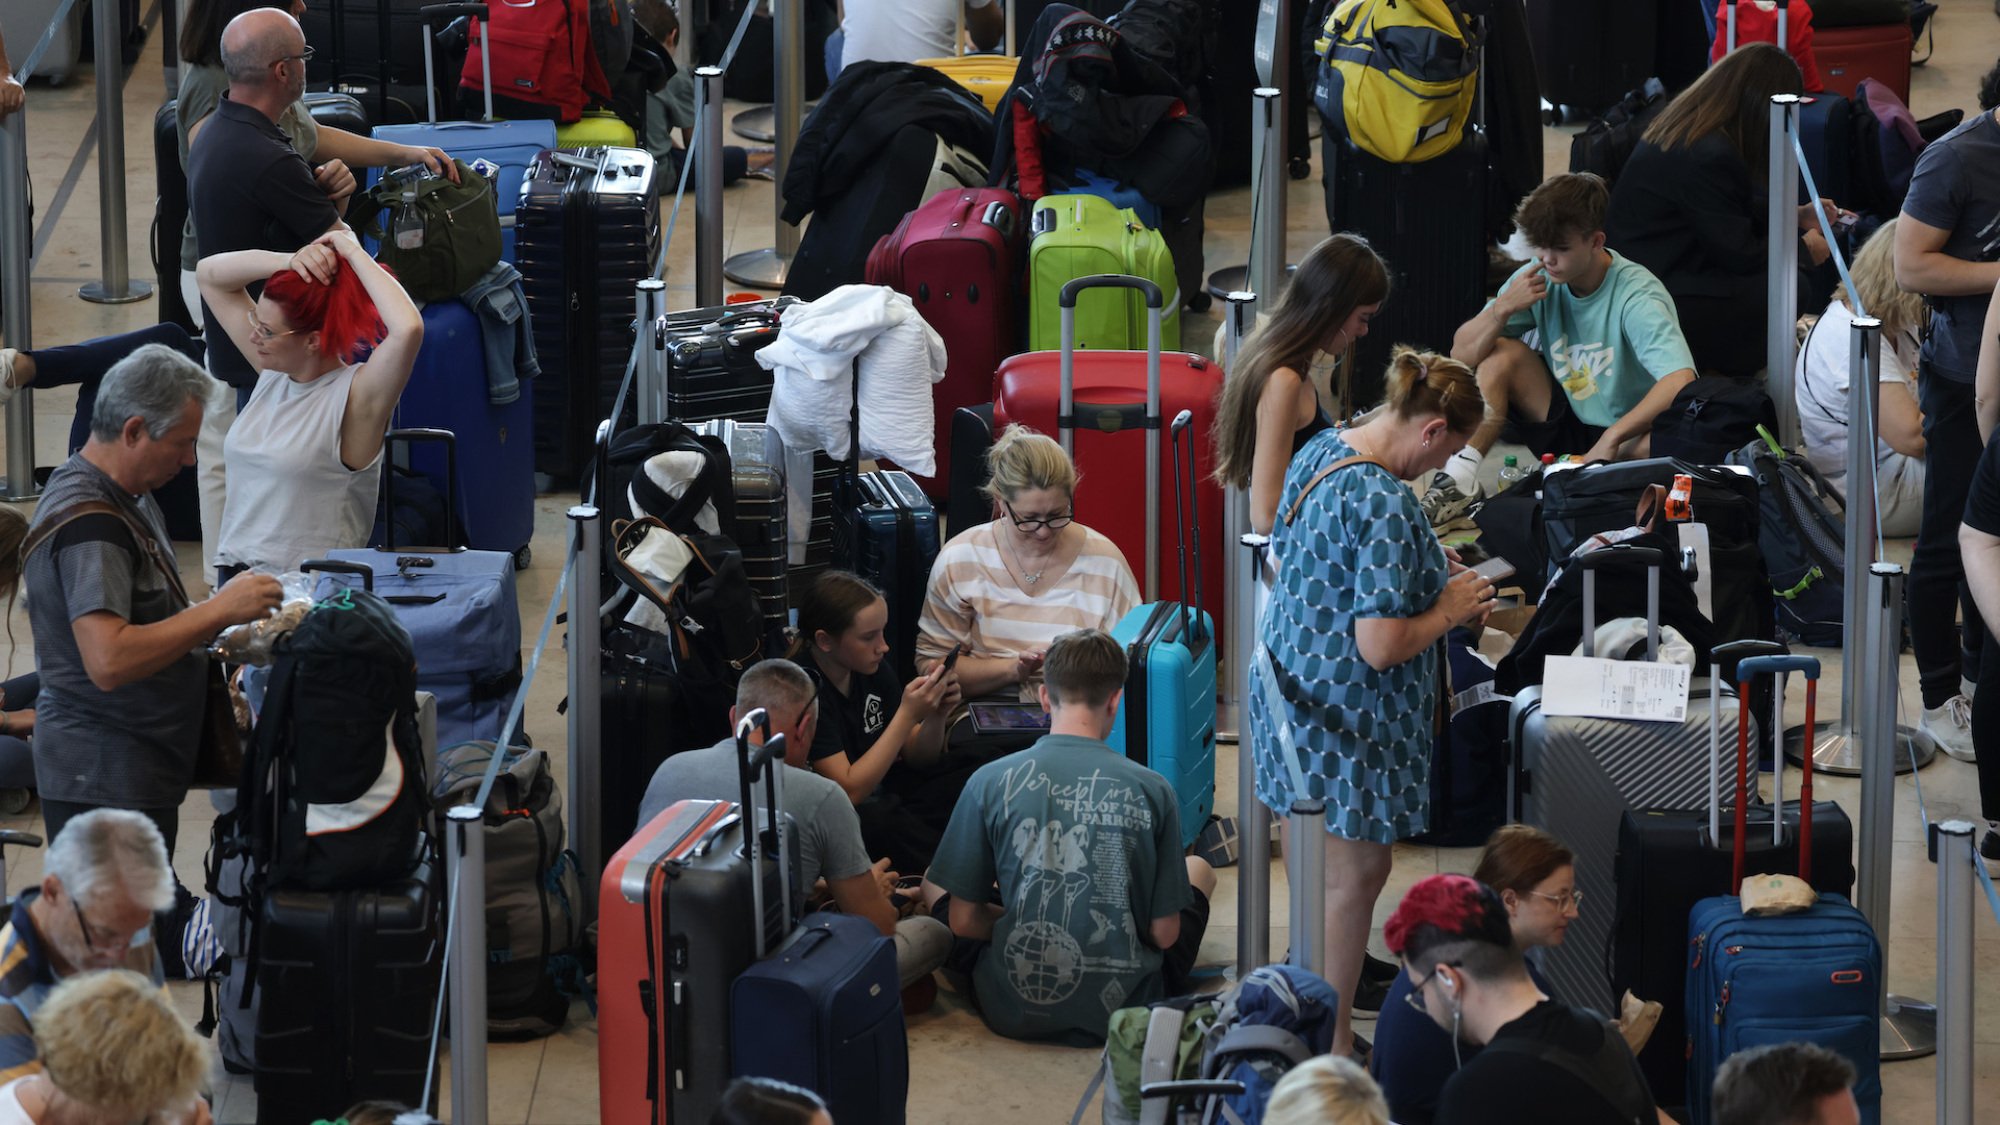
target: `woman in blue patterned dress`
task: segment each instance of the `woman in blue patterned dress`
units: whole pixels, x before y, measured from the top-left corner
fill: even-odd
[[[1425,830],[1436,693],[1434,646],[1452,627],[1484,619],[1494,593],[1492,583],[1460,566],[1441,549],[1405,479],[1425,478],[1465,444],[1484,417],[1484,406],[1471,369],[1448,358],[1399,347],[1390,364],[1383,408],[1358,427],[1320,432],[1294,458],[1286,476],[1270,547],[1276,573],[1252,665],[1248,716],[1258,798],[1282,817],[1297,795],[1325,800],[1326,970],[1341,999],[1333,1052],[1352,1052],[1351,1005],[1377,898],[1390,873],[1392,842]]]

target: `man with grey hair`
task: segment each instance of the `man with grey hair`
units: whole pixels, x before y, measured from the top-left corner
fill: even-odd
[[[41,680],[33,755],[47,833],[58,844],[67,820],[100,806],[136,810],[157,824],[168,855],[174,848],[178,817],[193,772],[204,707],[205,646],[223,627],[259,619],[279,606],[281,587],[271,575],[241,575],[203,602],[190,604],[177,572],[172,544],[151,493],[192,462],[208,376],[184,354],[156,343],[140,348],[108,370],[99,388],[87,443],[51,474],[23,547],[23,570]]]
[[[303,92],[309,48],[297,23],[285,10],[255,7],[227,23],[220,43],[229,91],[190,140],[186,164],[189,204],[199,257],[254,248],[291,254],[342,223],[340,217],[355,186],[354,174],[338,159],[310,167],[276,123]],[[256,384],[258,369],[216,325],[213,312],[204,303],[201,312],[206,331],[208,371],[235,393],[211,385],[199,445],[198,481],[200,493],[205,576],[214,572],[216,542],[226,491],[223,441],[237,411]]]
[[[164,976],[151,928],[156,913],[174,904],[174,883],[161,833],[147,817],[124,810],[101,809],[78,815],[48,848],[40,887],[27,889],[15,900],[7,924],[0,928],[0,1084],[40,1070],[33,1026],[37,1011],[57,983],[76,974],[115,968],[131,969],[163,985]]]
[[[951,950],[951,934],[943,923],[922,915],[899,921],[891,901],[900,877],[884,859],[871,863],[862,841],[858,816],[841,786],[809,769],[808,759],[818,721],[817,685],[800,666],[786,659],[769,659],[752,666],[740,679],[730,725],[761,707],[770,717],[771,735],[785,738],[783,810],[792,820],[800,884],[810,889],[822,880],[839,911],[867,919],[895,941],[901,985],[906,989],[928,978]],[[739,756],[733,736],[706,748],[672,754],[655,772],[640,803],[639,824],[645,824],[680,800],[741,800]],[[765,738],[761,730],[750,736],[760,746]]]

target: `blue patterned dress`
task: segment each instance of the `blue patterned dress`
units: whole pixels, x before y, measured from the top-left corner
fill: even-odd
[[[1387,844],[1426,830],[1437,669],[1429,651],[1383,672],[1373,670],[1358,652],[1357,619],[1414,617],[1436,602],[1448,578],[1446,560],[1411,490],[1380,467],[1359,464],[1338,471],[1312,491],[1289,526],[1282,518],[1307,481],[1332,462],[1355,455],[1337,430],[1317,434],[1290,463],[1270,544],[1278,574],[1259,630],[1260,650],[1252,662],[1248,717],[1258,799],[1283,815],[1299,789],[1326,802],[1327,830],[1341,838]]]

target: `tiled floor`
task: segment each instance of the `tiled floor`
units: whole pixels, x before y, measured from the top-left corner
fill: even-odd
[[[64,86],[32,85],[26,125],[36,212],[32,340],[51,345],[139,327],[157,318],[154,302],[102,307],[77,300],[76,287],[99,273],[98,200],[94,89],[88,68]],[[1065,1119],[1097,1059],[1093,1052],[1027,1045],[991,1037],[962,1002],[948,993],[911,1027],[911,1120],[933,1122],[1049,1122]],[[1924,858],[1917,783],[1933,819],[1977,810],[1973,767],[1941,758],[1918,776],[1897,782],[1890,981],[1896,991],[1925,999],[1934,995],[1935,870]],[[544,1041],[491,1046],[488,1067],[492,1121],[577,1125],[598,1120],[595,1025],[580,1004],[567,1031]],[[1913,108],[1918,115],[1971,104],[1977,79],[1991,63],[2000,28],[1984,0],[1942,0],[1936,58],[1915,73]],[[146,248],[152,209],[151,122],[163,90],[157,37],[128,77],[123,97],[128,239],[132,275],[150,280]],[[2000,1120],[2000,1024],[2000,926],[1983,913],[1975,920],[1980,1014],[1976,1025],[1979,1118]],[[567,497],[552,494],[539,500],[535,566],[520,576],[524,637],[531,646],[557,579]],[[729,253],[771,244],[771,186],[753,181],[728,190],[724,231]],[[1885,1066],[1885,1122],[1931,1121],[1935,1061],[1925,1059]],[[559,643],[549,654],[528,698],[527,725],[561,765],[567,761],[566,733],[554,707],[565,692]],[[1239,188],[1212,197],[1206,217],[1210,269],[1245,258],[1248,194]],[[1471,850],[1398,846],[1390,888],[1377,909],[1378,923],[1409,884],[1433,872],[1467,870],[1475,857]],[[74,394],[60,390],[34,396],[37,463],[56,464],[73,406]],[[1317,177],[1289,185],[1290,248],[1301,253],[1327,230]],[[1232,960],[1236,935],[1235,872],[1223,871],[1203,960],[1219,966]],[[186,806],[177,865],[184,880],[199,885],[202,849],[212,813],[204,796]],[[692,303],[692,207],[685,209],[669,256],[668,297],[672,308]],[[255,1098],[246,1080],[218,1078],[217,1120],[251,1122]],[[1571,126],[1545,130],[1547,168],[1566,168]],[[17,669],[32,660],[26,615],[16,604],[10,618]],[[9,884],[17,889],[40,877],[39,854],[14,854]],[[1855,810],[1859,786],[1851,779],[1822,779],[1818,790]],[[1227,809],[1236,801],[1234,754],[1224,753],[1217,801]],[[174,994],[192,1019],[202,1004],[197,988],[180,984]],[[1916,705],[1914,668],[1903,661],[1903,714]],[[39,828],[33,814],[0,820],[1,827]],[[1275,873],[1274,902],[1284,902],[1283,868]],[[1829,653],[1828,682],[1838,683],[1838,653]],[[1281,907],[1272,947],[1285,948]],[[1892,557],[1907,559],[1907,543],[1890,545]],[[184,569],[192,575],[193,552],[183,549]],[[12,44],[18,62],[30,44]]]

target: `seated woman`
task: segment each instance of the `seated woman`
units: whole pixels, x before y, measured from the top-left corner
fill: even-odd
[[[1807,459],[1845,495],[1850,410],[1849,389],[1851,332],[1857,295],[1867,314],[1882,320],[1878,381],[1880,385],[1875,465],[1878,512],[1883,535],[1915,536],[1921,518],[1926,448],[1916,388],[1920,330],[1925,313],[1922,295],[1900,289],[1894,275],[1893,246],[1897,220],[1891,220],[1870,237],[1853,261],[1850,273],[1858,295],[1840,287],[1801,347],[1796,364],[1795,397]]]
[[[798,608],[798,634],[789,657],[813,674],[819,686],[820,717],[810,756],[811,769],[841,786],[858,810],[864,843],[870,855],[887,855],[896,871],[919,872],[926,868],[937,844],[938,832],[915,817],[897,796],[877,790],[899,760],[925,765],[938,760],[945,746],[946,721],[960,701],[956,671],[939,664],[903,685],[887,660],[887,603],[878,589],[850,572],[834,570],[818,576]]]
[[[232,481],[218,533],[218,581],[254,565],[282,572],[332,549],[364,546],[373,523],[385,429],[411,373],[424,333],[421,315],[399,282],[367,255],[351,231],[329,232],[292,255],[253,250],[214,255],[201,261],[197,270],[203,298],[244,355],[254,357],[262,371],[250,399],[229,430],[224,450]],[[264,280],[262,296],[253,301],[246,287]],[[365,363],[352,358],[373,345]]]
[[[125,969],[112,969],[70,976],[51,991],[35,1014],[33,1030],[41,1064],[37,1072],[0,1085],[0,1125],[62,1124],[69,1125],[111,1125],[135,1121],[205,1125],[213,1119],[201,1093],[207,1083],[211,1056],[203,1039],[179,1016],[164,990],[139,974]]]
[[[1003,694],[1031,703],[1046,646],[1062,633],[1087,628],[1110,630],[1126,612],[1141,602],[1136,581],[1120,549],[1102,534],[1073,521],[1073,503],[1079,473],[1057,441],[1020,425],[1010,425],[988,452],[989,480],[983,491],[994,502],[995,520],[960,531],[942,548],[931,573],[916,646],[917,668],[926,673],[956,646],[963,652],[955,667],[961,692],[967,699]]]
[[[1540,829],[1512,823],[1497,830],[1487,842],[1472,877],[1494,888],[1507,908],[1516,946],[1523,951],[1562,944],[1567,926],[1580,908],[1581,894],[1575,889],[1574,856],[1566,846]],[[1461,1043],[1454,1049],[1451,1036],[1409,1001],[1412,986],[1407,974],[1398,973],[1378,1019],[1370,1069],[1388,1100],[1393,1119],[1401,1125],[1429,1125],[1435,1116],[1440,1089],[1458,1066],[1478,1049]],[[1527,961],[1529,974],[1546,994],[1550,988],[1530,956]]]
[[[1770,43],[1751,43],[1729,54],[1673,99],[1648,128],[1615,185],[1605,220],[1608,247],[1647,269],[1662,282],[1675,301],[1683,333],[1698,372],[1750,376],[1765,366],[1767,286],[1767,155],[1771,96],[1802,92],[1800,68],[1781,50]],[[1834,279],[1815,210],[1823,207],[1831,220],[1839,212],[1831,200],[1821,200],[1798,208],[1799,309],[1810,311],[1824,305]]]
[[[1339,358],[1334,379],[1350,377],[1354,344],[1369,333],[1369,322],[1389,295],[1390,281],[1386,265],[1363,238],[1342,232],[1322,240],[1301,260],[1274,313],[1247,337],[1221,396],[1215,428],[1215,477],[1220,483],[1249,491],[1251,530],[1265,534],[1271,531],[1287,465],[1307,440],[1333,423],[1307,375],[1315,354],[1322,352]]]

